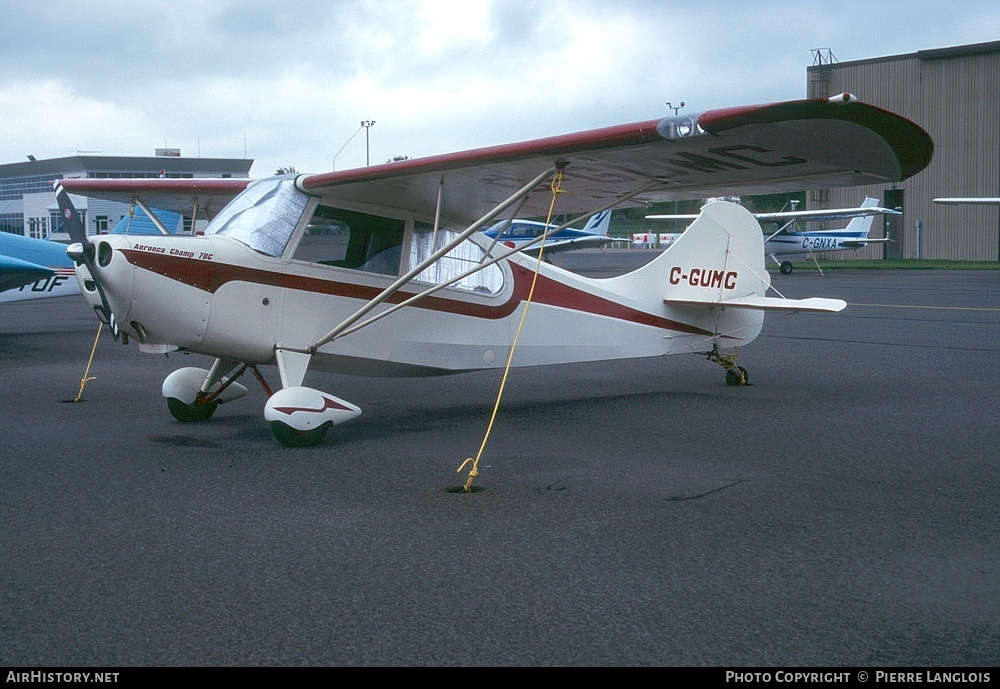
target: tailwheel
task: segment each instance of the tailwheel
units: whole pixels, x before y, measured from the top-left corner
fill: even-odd
[[[206,403],[197,401],[191,404],[187,404],[176,398],[167,398],[167,405],[170,412],[179,422],[192,422],[205,421],[212,417],[219,405],[219,401],[214,401]]]
[[[736,364],[738,353],[727,353],[719,351],[718,344],[713,344],[713,349],[709,352],[702,353],[708,360],[718,364],[723,367],[726,372],[726,383],[730,386],[745,386],[749,385],[749,381],[748,374],[746,369]]]
[[[730,386],[736,386],[749,385],[748,376],[746,369],[740,366],[735,366],[726,371],[726,383]]]
[[[273,435],[285,447],[303,447],[314,446],[322,442],[333,423],[328,422],[315,428],[304,430],[298,430],[281,421],[271,421],[271,428]]]

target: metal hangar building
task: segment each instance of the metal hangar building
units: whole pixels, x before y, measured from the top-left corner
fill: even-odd
[[[843,63],[815,50],[813,66],[807,68],[807,97],[825,98],[849,91],[863,101],[903,115],[926,129],[936,145],[931,163],[924,171],[901,183],[815,191],[807,194],[810,208],[836,208],[857,205],[866,195],[880,198],[885,207],[902,209],[902,216],[884,216],[884,226],[873,228],[872,236],[888,237],[893,241],[871,245],[850,255],[856,259],[888,258],[987,261],[1000,261],[1000,209],[996,206],[950,206],[933,203],[935,197],[1000,197],[1000,41],[996,41]]]

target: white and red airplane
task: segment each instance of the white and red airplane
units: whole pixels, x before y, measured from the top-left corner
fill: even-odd
[[[83,292],[100,317],[146,352],[186,351],[212,358],[207,368],[184,367],[168,376],[161,387],[171,413],[181,421],[203,420],[247,390],[234,380],[250,369],[269,395],[263,413],[277,439],[286,446],[318,444],[330,427],[360,415],[358,406],[303,384],[309,370],[376,376],[428,376],[494,368],[524,366],[696,353],[724,366],[729,384],[746,384],[746,372],[728,351],[753,341],[761,330],[765,312],[837,312],[847,305],[839,299],[770,297],[760,226],[746,209],[729,202],[710,203],[680,239],[648,265],[621,276],[595,280],[563,270],[517,249],[495,245],[480,230],[498,219],[570,214],[576,223],[606,209],[688,198],[883,183],[905,179],[927,167],[933,148],[930,137],[912,121],[844,96],[717,110],[351,170],[247,180],[63,180],[59,192],[129,201],[136,196],[157,207],[211,218],[203,236],[77,236],[71,250]],[[257,368],[275,364],[281,384],[272,391]]]

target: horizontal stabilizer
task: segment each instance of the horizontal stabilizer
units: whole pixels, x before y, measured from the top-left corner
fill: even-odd
[[[831,313],[840,311],[848,305],[843,300],[817,297],[802,299],[794,299],[754,296],[747,296],[720,300],[676,299],[667,298],[663,300],[665,304],[717,308],[732,308],[765,311],[804,312]]]

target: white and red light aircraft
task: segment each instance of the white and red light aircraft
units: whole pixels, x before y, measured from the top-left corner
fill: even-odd
[[[493,246],[480,230],[499,218],[544,217],[551,211],[585,218],[610,208],[687,198],[888,182],[905,179],[928,165],[933,147],[928,134],[907,119],[844,96],[719,110],[351,170],[257,180],[63,180],[62,187],[71,193],[127,201],[139,195],[155,207],[201,213],[212,219],[202,236],[81,236],[70,250],[84,294],[100,316],[146,352],[183,351],[211,356],[209,368],[184,367],[168,376],[161,387],[171,413],[181,421],[203,420],[247,390],[234,380],[248,369],[257,375],[269,396],[263,413],[277,439],[285,445],[314,445],[335,425],[361,414],[356,405],[303,384],[308,370],[377,376],[426,376],[504,367],[518,337],[512,365],[523,366],[695,353],[722,364],[732,385],[746,383],[746,373],[724,350],[750,343],[761,330],[765,311],[837,312],[847,304],[838,299],[769,297],[761,230],[753,215],[738,205],[721,201],[707,205],[682,238],[648,265],[621,276],[594,280],[547,264],[517,248]],[[276,365],[281,387],[272,392],[258,372],[260,365]]]

